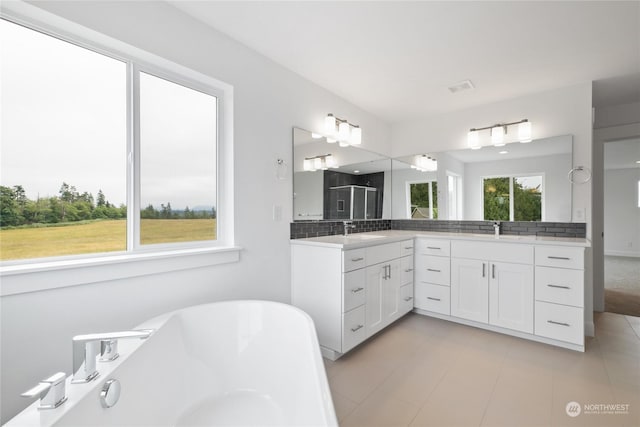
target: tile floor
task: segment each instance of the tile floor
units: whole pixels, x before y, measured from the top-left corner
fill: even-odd
[[[411,313],[335,362],[324,360],[333,396],[336,412],[341,426],[531,426],[640,426],[640,318],[608,313],[595,313],[596,337],[587,340],[587,352],[580,353]],[[612,404],[629,405],[627,414],[606,414],[596,406],[590,408],[592,413],[585,413],[585,404],[605,405]],[[580,403],[582,413],[574,417],[567,416],[566,405],[573,401]]]

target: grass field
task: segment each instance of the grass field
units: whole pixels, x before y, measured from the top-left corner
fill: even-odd
[[[104,220],[88,223],[51,227],[12,229],[0,230],[0,260],[9,260],[105,252],[122,251],[126,250],[126,220]],[[187,219],[163,220],[146,219],[141,221],[141,244],[169,243],[189,241],[212,240],[216,238],[216,219]]]

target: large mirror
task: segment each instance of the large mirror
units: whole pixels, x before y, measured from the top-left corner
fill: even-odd
[[[311,132],[294,127],[293,134],[293,184],[294,188],[293,207],[293,220],[351,220],[391,218],[391,158],[351,146],[342,147],[337,143],[328,144],[324,138],[315,138]]]
[[[572,167],[572,135],[566,135],[532,141],[526,144],[514,143],[500,147],[486,146],[478,150],[471,149],[436,153],[423,153],[393,159],[392,219],[410,219],[482,220],[571,222],[571,186],[567,176]]]

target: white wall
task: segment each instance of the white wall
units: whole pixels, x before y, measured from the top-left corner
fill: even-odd
[[[20,393],[56,371],[71,372],[71,336],[82,333],[127,329],[152,316],[181,307],[213,301],[241,298],[265,299],[288,302],[290,298],[289,222],[292,217],[292,186],[291,173],[285,181],[276,180],[276,159],[283,158],[291,166],[292,125],[311,130],[321,130],[325,114],[330,112],[360,124],[363,129],[363,148],[389,155],[390,130],[387,124],[182,13],[162,2],[117,2],[33,2],[39,7],[75,22],[228,83],[234,86],[235,184],[235,243],[243,248],[240,262],[218,266],[1,297],[1,423],[5,422],[29,403]],[[282,206],[283,218],[279,221],[272,220],[273,205]]]
[[[464,219],[469,220],[483,220],[483,208],[482,199],[483,177],[492,176],[500,176],[530,174],[543,174],[544,221],[551,222],[571,222],[571,186],[567,178],[567,174],[570,169],[571,161],[570,154],[557,155],[518,159],[468,163],[465,166],[464,182],[463,191],[465,196]]]
[[[638,183],[640,179],[640,167],[631,169],[619,169],[605,170],[604,177],[604,231],[605,235],[604,244],[604,255],[640,257],[640,208],[638,204]]]
[[[573,165],[592,168],[592,85],[590,81],[566,87],[521,97],[456,112],[392,125],[392,157],[399,157],[427,151],[438,152],[466,148],[466,136],[469,129],[487,126],[497,123],[512,122],[527,118],[533,123],[533,138],[536,139],[569,134],[573,135]],[[573,186],[572,192],[573,220],[583,222],[578,217],[577,212],[586,212],[587,237],[592,238],[592,182]],[[592,253],[588,247],[586,256],[585,323],[587,333],[593,334],[593,318],[592,314],[593,290]]]

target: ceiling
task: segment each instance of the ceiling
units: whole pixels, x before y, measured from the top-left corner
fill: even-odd
[[[469,2],[327,1],[248,2],[169,0],[174,6],[302,76],[390,123],[395,123],[458,110],[585,82],[613,79],[614,83],[605,85],[594,101],[612,105],[640,98],[640,89],[627,86],[640,81],[640,1],[619,2],[605,1],[532,2],[524,1],[496,2],[474,1]],[[476,88],[452,94],[447,87],[469,78]],[[629,81],[623,77],[634,74],[639,78]]]

